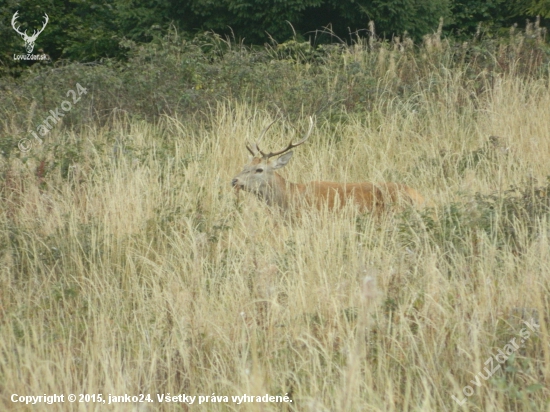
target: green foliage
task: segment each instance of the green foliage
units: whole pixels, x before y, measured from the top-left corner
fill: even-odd
[[[471,0],[454,0],[452,6],[452,24],[447,28],[459,36],[465,34],[470,35],[474,33],[478,30],[480,24],[483,24],[484,28],[493,27],[500,27],[506,24],[506,15],[501,11],[507,9],[508,2],[505,0],[491,0],[487,1]]]
[[[216,2],[205,0],[193,0],[187,4],[188,18],[182,22],[184,28],[191,30],[197,27],[214,30],[225,33],[233,33],[239,38],[245,38],[249,41],[260,42],[268,39],[267,33],[278,41],[287,40],[293,33],[290,22],[301,34],[329,26],[340,36],[347,37],[349,28],[353,31],[365,29],[370,21],[375,21],[380,34],[388,38],[395,34],[399,35],[407,31],[411,35],[417,38],[436,29],[440,18],[450,17],[450,0],[360,0],[356,1],[316,0],[287,0],[276,2],[265,0],[227,0]]]
[[[323,0],[284,0],[275,2],[268,0],[223,0],[219,1],[203,0],[191,0],[184,7],[184,12],[187,17],[181,22],[184,29],[191,30],[199,28],[213,30],[225,33],[234,32],[238,38],[245,38],[249,41],[260,42],[268,39],[268,34],[279,40],[285,40],[292,36],[292,29],[289,24],[299,25],[307,14],[308,8],[316,8],[322,6]]]
[[[431,33],[437,30],[440,19],[447,20],[450,16],[450,0],[372,0],[359,2],[361,14],[370,20],[375,22],[378,33],[389,39],[394,35],[401,35],[406,32],[415,39],[420,39],[423,35]],[[360,28],[361,21],[355,20],[354,23]]]
[[[0,44],[0,58],[3,62],[4,70],[13,74],[19,74],[23,68],[33,65],[33,62],[13,61],[12,54],[24,52],[22,40],[11,27],[11,19],[15,11],[19,11],[19,21],[22,31],[27,30],[28,34],[40,27],[45,13],[49,15],[49,22],[44,32],[40,34],[36,43],[35,54],[41,49],[55,61],[61,58],[82,61],[92,61],[107,57],[124,57],[124,50],[119,47],[120,40],[126,38],[142,42],[151,40],[160,26],[166,26],[170,21],[169,0],[151,0],[147,2],[141,2],[121,0],[104,0],[93,2],[73,0],[58,2],[51,0],[9,0],[0,7],[0,38],[7,39]]]
[[[31,31],[40,27],[45,12],[51,17],[46,30],[39,36],[36,49],[48,54],[53,60],[66,59],[88,62],[110,57],[123,59],[128,55],[124,40],[145,43],[157,39],[168,31],[170,27],[195,34],[208,30],[248,43],[257,44],[274,41],[280,43],[292,39],[299,41],[308,36],[317,44],[339,40],[353,41],[357,36],[372,35],[370,22],[374,22],[377,36],[387,39],[406,34],[416,40],[437,30],[440,19],[444,22],[446,29],[459,36],[473,34],[481,21],[486,29],[500,29],[526,17],[538,15],[550,16],[549,0],[532,0],[526,3],[495,0],[484,2],[472,0],[282,0],[275,2],[267,0],[190,0],[181,4],[175,0],[101,0],[96,2],[39,0],[6,0],[0,7],[0,35],[4,41],[0,45],[0,74],[19,75],[25,68],[38,63],[26,61],[14,61],[13,54],[23,52],[23,42],[10,25],[12,14],[19,10],[21,30]],[[39,65],[49,64],[40,61]]]
[[[512,10],[514,10],[517,15],[528,16],[532,17],[539,16],[545,18],[550,18],[550,0],[517,0],[512,2]]]
[[[534,15],[539,16],[546,18],[550,18],[550,1],[546,0],[539,0],[537,1],[532,1],[527,10],[527,11],[530,15]]]
[[[66,62],[52,70],[47,66],[36,65],[19,79],[0,78],[0,116],[9,120],[0,130],[17,141],[40,123],[67,98],[67,91],[79,83],[90,91],[63,117],[63,125],[69,128],[99,119],[102,124],[111,116],[114,109],[131,113],[133,117],[152,120],[164,114],[186,117],[201,116],[222,100],[231,99],[270,108],[274,102],[291,117],[303,111],[325,116],[331,124],[337,124],[355,112],[369,112],[369,121],[375,124],[388,107],[373,104],[383,93],[397,96],[412,109],[422,111],[423,103],[419,99],[429,85],[433,99],[447,92],[443,82],[434,81],[433,67],[466,68],[461,75],[462,88],[457,97],[456,108],[469,107],[472,96],[482,95],[500,73],[512,73],[521,76],[539,76],[549,72],[550,51],[538,31],[518,32],[505,41],[486,39],[476,43],[458,44],[443,42],[435,35],[415,47],[410,39],[392,43],[374,40],[367,42],[360,40],[352,46],[342,44],[313,46],[308,42],[291,41],[262,48],[251,48],[223,40],[220,36],[210,33],[200,34],[189,41],[174,32],[144,45],[127,39],[121,43],[127,52],[127,61],[105,60],[101,63],[82,64]],[[447,178],[480,165],[490,171],[498,153],[493,150],[497,142],[488,142],[486,146],[460,159],[443,152],[440,157],[423,159],[435,168],[443,168]],[[338,132],[334,134],[335,141],[342,138]],[[12,131],[12,125],[17,125],[19,132]]]

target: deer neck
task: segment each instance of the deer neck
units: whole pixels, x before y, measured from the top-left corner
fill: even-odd
[[[302,193],[304,189],[303,185],[290,182],[285,179],[277,173],[274,173],[273,179],[271,183],[260,195],[270,206],[276,205],[286,210],[297,195]]]

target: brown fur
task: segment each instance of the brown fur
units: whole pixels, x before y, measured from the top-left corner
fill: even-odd
[[[254,193],[270,205],[279,205],[284,211],[299,204],[303,204],[321,209],[328,206],[329,211],[340,208],[352,201],[362,211],[380,212],[386,210],[391,206],[403,204],[410,204],[422,207],[426,203],[423,197],[415,190],[407,186],[396,183],[372,183],[368,182],[356,183],[341,183],[320,181],[303,184],[288,182],[273,170],[284,167],[292,155],[292,151],[275,160],[254,157],[241,173],[234,178],[232,182],[234,187]]]

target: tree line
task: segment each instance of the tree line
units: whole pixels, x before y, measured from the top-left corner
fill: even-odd
[[[197,33],[211,30],[246,44],[262,44],[266,42],[283,42],[293,37],[323,43],[334,41],[349,41],[353,36],[372,35],[368,22],[375,22],[376,36],[387,39],[405,34],[416,40],[437,29],[440,19],[443,19],[445,33],[458,38],[470,36],[481,29],[486,35],[497,35],[514,24],[525,24],[525,20],[541,16],[543,23],[550,18],[550,2],[546,0],[277,0],[103,0],[5,0],[0,7],[0,74],[16,74],[35,62],[15,61],[12,55],[25,52],[21,38],[12,28],[11,22],[14,12],[19,11],[18,23],[22,31],[26,30],[30,34],[42,26],[45,12],[49,17],[48,26],[37,40],[35,52],[47,53],[53,61],[60,59],[87,62],[108,58],[125,59],[124,39],[139,43],[150,42],[172,28],[189,37]]]

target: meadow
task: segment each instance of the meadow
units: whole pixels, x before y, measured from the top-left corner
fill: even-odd
[[[550,51],[542,29],[535,25],[501,39],[476,39],[462,45],[441,39],[438,32],[416,45],[406,39],[382,42],[373,38],[315,48],[298,40],[254,50],[211,35],[184,41],[175,34],[156,45],[133,47],[126,63],[64,64],[33,69],[21,79],[1,79],[0,112],[0,409],[19,411],[416,411],[550,411],[550,348],[549,343],[550,275]],[[280,173],[291,181],[396,181],[414,188],[433,203],[433,209],[404,209],[377,217],[348,208],[336,212],[305,210],[298,219],[287,220],[248,193],[235,194],[229,183],[249,159],[244,141],[256,138],[281,110],[285,117],[264,136],[263,146],[278,150],[302,133],[311,114],[317,118],[312,135]],[[88,90],[60,122],[25,152],[16,145],[68,98],[66,93],[78,83]],[[65,394],[65,403],[28,405],[12,402],[12,395]],[[107,404],[109,396],[150,394],[152,401]],[[101,394],[105,402],[68,403],[67,394]],[[196,395],[194,402],[159,402],[157,396]],[[279,397],[280,402],[233,401],[243,395]]]

